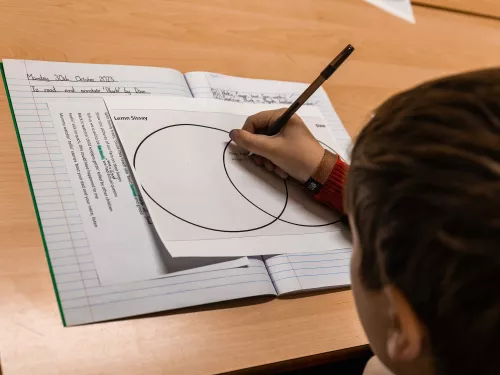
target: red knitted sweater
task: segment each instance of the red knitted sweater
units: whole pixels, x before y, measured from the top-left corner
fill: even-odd
[[[349,168],[349,165],[343,161],[339,156],[327,180],[320,191],[313,197],[318,201],[331,206],[342,214],[344,213],[343,198],[343,190]]]

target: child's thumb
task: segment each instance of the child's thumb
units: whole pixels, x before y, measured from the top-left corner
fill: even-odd
[[[272,139],[266,135],[256,134],[240,129],[234,129],[229,133],[230,139],[234,142],[239,146],[251,152],[269,159],[271,156],[272,144]]]

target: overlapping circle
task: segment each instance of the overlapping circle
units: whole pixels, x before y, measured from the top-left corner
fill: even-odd
[[[188,224],[211,231],[233,233],[250,232],[265,228],[278,221],[291,225],[305,227],[321,227],[331,225],[338,222],[338,217],[316,203],[309,203],[306,212],[315,211],[310,216],[313,220],[303,219],[304,215],[291,214],[286,218],[287,207],[290,207],[290,194],[298,199],[292,201],[292,207],[303,204],[298,202],[311,202],[310,198],[304,199],[297,196],[304,193],[301,186],[296,186],[289,181],[270,176],[267,172],[249,162],[246,166],[253,173],[261,174],[267,185],[272,184],[271,191],[275,198],[265,199],[259,179],[251,179],[256,183],[241,183],[238,179],[239,170],[231,167],[237,163],[228,163],[233,154],[227,131],[216,127],[196,124],[176,124],[165,126],[149,134],[138,145],[133,156],[133,166],[141,177],[141,163],[162,163],[161,154],[172,153],[165,159],[165,163],[172,163],[172,158],[180,161],[185,158],[184,154],[175,153],[178,144],[189,145],[197,142],[203,147],[211,143],[210,149],[215,154],[219,150],[218,155],[208,155],[209,158],[218,158],[221,162],[225,177],[235,191],[231,193],[225,189],[226,194],[231,195],[236,192],[247,203],[246,207],[231,198],[232,205],[236,205],[232,218],[225,220],[217,216],[215,201],[223,201],[225,197],[218,196],[218,192],[212,189],[213,199],[205,199],[196,209],[188,208],[190,201],[181,201],[188,199],[181,191],[184,185],[168,170],[161,170],[169,176],[146,178],[140,178],[143,191],[158,207],[174,217]],[[206,164],[218,173],[217,159],[204,159],[182,164],[193,171],[185,171],[185,167],[180,169],[181,173],[190,173],[191,178],[199,173],[200,164]],[[156,178],[168,178],[170,189],[168,194],[158,190],[156,186],[161,185],[154,182]],[[143,152],[148,149],[156,149],[159,147],[170,152],[162,152],[154,155],[155,160],[151,160],[151,152]],[[200,215],[200,211],[213,203],[212,208]],[[193,130],[200,132],[198,137],[193,138]],[[212,175],[204,181],[213,180]],[[203,185],[199,194],[204,194]],[[298,214],[302,212],[299,206]],[[249,216],[255,219],[250,221]],[[195,143],[192,147],[198,147]],[[260,193],[254,195],[254,191]]]

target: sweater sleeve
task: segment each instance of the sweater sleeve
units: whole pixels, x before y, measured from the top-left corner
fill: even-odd
[[[329,205],[344,215],[343,196],[345,183],[347,175],[349,169],[349,165],[343,161],[339,156],[326,181],[320,191],[315,194],[314,197],[319,202]]]

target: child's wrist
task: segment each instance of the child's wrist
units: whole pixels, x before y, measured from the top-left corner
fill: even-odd
[[[328,179],[337,161],[338,155],[329,151],[325,149],[323,157],[311,177],[312,178],[317,181],[321,184],[324,185]]]
[[[305,183],[315,172],[318,168],[321,163],[324,156],[324,149],[318,141],[314,140],[316,144],[309,145],[307,148],[307,153],[304,153],[301,157],[300,166],[297,175],[291,175],[295,178],[301,183]]]
[[[343,200],[343,191],[346,177],[349,167],[338,155],[325,151],[325,155],[320,164],[317,171],[313,175],[304,185],[307,190],[314,195],[314,197],[317,201],[328,204],[341,213],[344,213]]]
[[[320,161],[314,171],[310,176],[304,183],[307,190],[314,194],[318,193],[319,191],[328,179],[337,161],[338,155],[335,154],[327,150],[324,150],[322,159]]]

